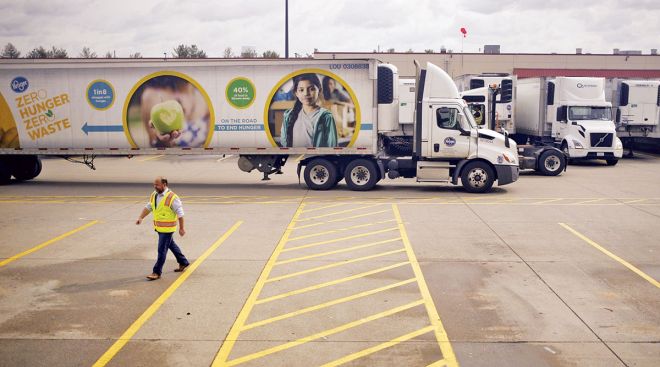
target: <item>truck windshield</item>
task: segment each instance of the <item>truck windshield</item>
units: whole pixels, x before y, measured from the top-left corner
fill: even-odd
[[[569,120],[597,120],[612,121],[612,113],[610,107],[602,107],[580,106],[573,106],[569,108]]]

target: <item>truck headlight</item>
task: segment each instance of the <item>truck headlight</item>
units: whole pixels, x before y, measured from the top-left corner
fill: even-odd
[[[574,145],[574,148],[577,149],[584,149],[583,145],[581,144],[582,143],[576,140],[572,140]]]
[[[615,147],[616,150],[623,149],[623,145],[621,140],[618,138],[616,138],[616,142]]]

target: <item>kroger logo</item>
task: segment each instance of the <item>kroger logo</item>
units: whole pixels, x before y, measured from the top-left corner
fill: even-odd
[[[14,78],[11,83],[11,89],[16,93],[20,93],[24,92],[28,89],[29,85],[29,83],[27,79],[23,77],[19,76],[19,77]]]
[[[451,137],[448,137],[444,139],[444,142],[446,146],[451,147],[455,145],[456,143],[456,142],[455,138]]]

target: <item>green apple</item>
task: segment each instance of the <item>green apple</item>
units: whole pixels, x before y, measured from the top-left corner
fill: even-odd
[[[150,117],[151,115],[151,120],[155,128],[162,134],[167,134],[175,130],[181,130],[183,126],[184,115],[182,106],[176,100],[169,100],[157,104],[152,107]]]

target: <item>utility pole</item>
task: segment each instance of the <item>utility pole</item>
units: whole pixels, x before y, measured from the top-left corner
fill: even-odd
[[[285,58],[289,59],[289,49],[288,30],[288,0],[285,0]]]

